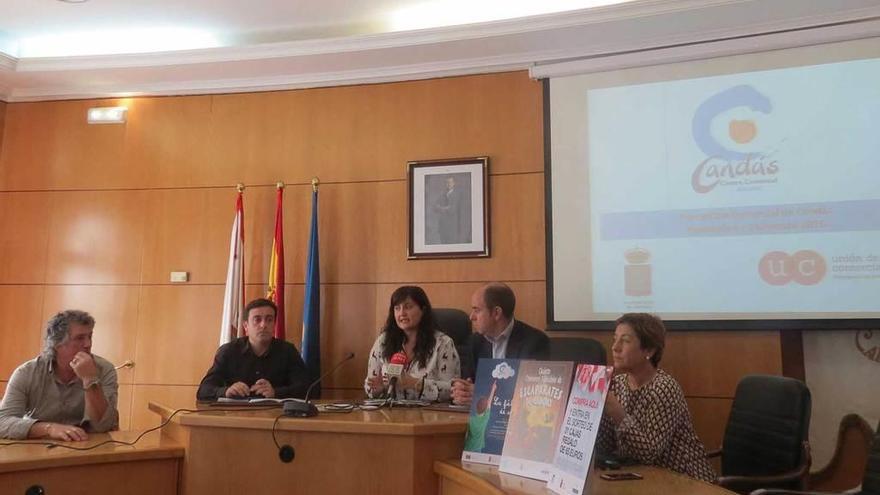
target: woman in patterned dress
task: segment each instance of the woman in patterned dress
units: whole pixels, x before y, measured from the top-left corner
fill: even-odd
[[[665,345],[666,330],[661,319],[654,315],[643,313],[628,313],[617,319],[612,349],[615,374],[606,402],[598,440],[600,452],[611,454],[643,464],[660,466],[700,480],[714,482],[715,475],[706,458],[705,448],[695,434],[689,411],[681,388],[674,378],[658,367]]]
[[[444,401],[450,398],[452,379],[460,377],[460,361],[452,339],[439,330],[428,297],[419,286],[401,286],[392,294],[386,323],[371,349],[364,389],[371,398],[385,395],[388,380],[383,373],[383,366],[391,361],[395,354],[402,353],[406,356],[404,373],[399,378],[395,393],[397,399],[418,399],[436,401]],[[394,362],[402,361],[399,356]]]

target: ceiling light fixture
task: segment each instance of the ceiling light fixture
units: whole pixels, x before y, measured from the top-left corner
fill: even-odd
[[[57,0],[63,3],[75,4],[84,3],[85,3],[89,0]]]
[[[127,107],[94,107],[88,109],[87,120],[89,124],[120,124],[126,122]]]

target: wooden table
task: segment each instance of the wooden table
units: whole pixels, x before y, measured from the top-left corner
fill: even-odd
[[[396,494],[432,494],[437,492],[438,481],[433,469],[434,460],[460,457],[467,423],[467,414],[417,409],[385,409],[344,413],[323,413],[311,418],[282,418],[276,426],[279,443],[291,445],[295,450],[295,458],[289,465],[281,462],[271,436],[272,424],[282,409],[219,411],[215,408],[206,408],[204,412],[178,414],[163,432],[186,447],[181,486],[184,495],[265,494],[373,493],[385,495]],[[149,408],[165,419],[173,410],[159,404],[150,403]]]
[[[76,451],[58,447],[50,449],[31,441],[26,445],[12,445],[0,447],[0,491],[4,494],[24,494],[29,487],[36,485],[42,486],[46,494],[84,495],[121,493],[139,495],[177,493],[179,466],[185,452],[181,445],[166,438],[162,439],[158,431],[146,435],[134,446],[108,444],[88,451]],[[113,432],[101,434],[91,434],[88,441],[80,442],[66,442],[65,444],[80,447],[87,447],[109,439],[132,441],[140,432]],[[10,440],[0,440],[4,444]]]
[[[471,463],[463,463],[458,460],[435,461],[434,468],[435,472],[440,478],[440,495],[556,495],[546,487],[545,482],[500,472],[493,466]],[[625,470],[640,473],[645,479],[632,481],[607,481],[591,474],[586,494],[593,495],[681,494],[696,495],[722,495],[735,493],[715,485],[687,477],[662,468],[647,466],[628,466]]]

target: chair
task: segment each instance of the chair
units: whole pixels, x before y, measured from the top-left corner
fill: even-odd
[[[598,364],[603,365],[607,364],[607,357],[605,349],[602,344],[594,339],[588,338],[576,338],[567,337],[563,338],[551,338],[549,348],[549,360],[556,361],[571,361],[577,363]]]
[[[848,494],[853,493],[855,495],[880,495],[880,422],[874,435],[862,480],[861,490],[856,492],[844,492]],[[763,489],[752,492],[752,495],[818,495],[831,494],[828,492],[792,491],[793,490],[770,489]]]
[[[459,309],[451,308],[434,308],[433,311],[439,327],[441,331],[445,333],[453,340],[461,362],[463,377],[465,369],[470,363],[470,348],[469,343],[472,332],[471,323],[468,314]]]
[[[857,414],[848,414],[841,419],[834,453],[825,467],[810,474],[809,483],[810,490],[832,492],[850,489],[860,484],[864,474],[864,469],[871,452],[872,443],[876,430]]]
[[[751,375],[743,378],[737,386],[721,449],[711,453],[708,457],[721,456],[721,475],[717,481],[723,487],[742,493],[747,493],[758,488],[804,489],[811,464],[808,437],[811,412],[811,393],[803,382],[792,378],[764,375]]]

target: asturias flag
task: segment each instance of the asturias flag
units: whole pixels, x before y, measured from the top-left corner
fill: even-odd
[[[319,265],[318,220],[318,192],[316,186],[313,190],[310,238],[309,238],[304,300],[303,317],[302,356],[312,380],[316,380],[320,375],[320,288]],[[316,384],[313,396],[320,397],[320,384]]]

